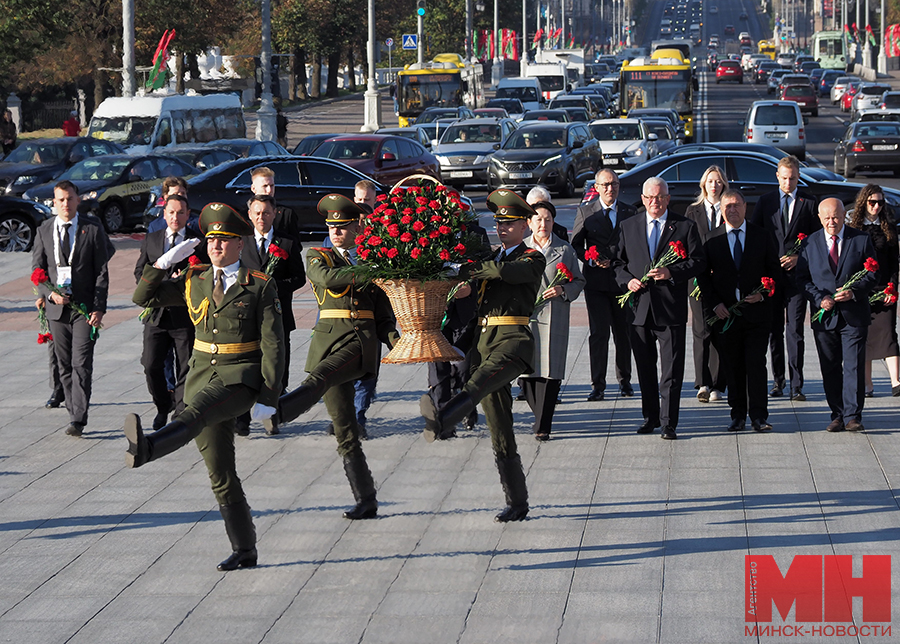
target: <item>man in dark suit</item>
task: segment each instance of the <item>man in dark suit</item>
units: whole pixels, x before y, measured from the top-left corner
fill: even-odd
[[[680,393],[684,375],[685,339],[688,305],[688,283],[705,269],[705,260],[699,235],[693,222],[667,211],[669,197],[667,183],[659,177],[651,177],[643,184],[642,199],[646,211],[621,223],[615,255],[616,279],[621,289],[631,291],[634,316],[632,331],[632,343],[641,391],[643,422],[637,433],[652,433],[656,427],[662,427],[662,439],[675,440],[680,406]],[[654,268],[647,273],[649,280],[645,283],[641,281],[647,268],[660,259],[674,242],[682,242],[686,256],[665,267]],[[657,376],[657,360],[662,372]]]
[[[764,279],[780,273],[780,266],[774,235],[745,220],[746,202],[738,190],[726,190],[721,197],[721,207],[725,224],[715,229],[704,244],[707,270],[698,277],[705,311],[701,314],[703,322],[714,314],[720,321],[711,326],[721,353],[723,370],[727,381],[728,398],[732,420],[728,431],[743,431],[748,413],[752,428],[757,432],[769,431],[766,384],[766,348],[771,327],[772,311],[771,298],[757,291]],[[738,315],[728,311],[739,299],[743,302]]]
[[[806,401],[803,391],[804,323],[807,311],[807,302],[802,292],[802,286],[795,284],[794,274],[799,255],[792,252],[799,234],[808,235],[821,228],[817,214],[817,198],[797,190],[800,173],[799,161],[793,155],[779,160],[776,174],[779,184],[778,190],[761,196],[750,219],[752,223],[761,226],[775,235],[782,268],[781,274],[776,277],[776,302],[770,342],[771,359],[774,384],[770,392],[773,397],[782,396],[785,385],[785,338],[787,347],[791,399],[795,401]]]
[[[54,293],[44,285],[39,286],[39,293],[44,299],[70,422],[65,431],[70,436],[81,436],[87,423],[91,395],[94,345],[91,330],[100,328],[106,309],[109,282],[108,267],[111,245],[104,229],[96,218],[77,212],[79,197],[76,187],[70,181],[61,181],[54,187],[54,205],[57,216],[42,223],[35,236],[32,269],[40,268],[47,272],[51,283],[59,287],[62,294]],[[83,307],[87,318],[75,310],[75,306]]]
[[[590,330],[589,343],[592,390],[588,397],[589,402],[603,400],[605,392],[610,330],[613,334],[615,349],[616,376],[622,396],[632,396],[634,392],[631,383],[632,367],[630,333],[630,309],[619,306],[615,299],[622,292],[616,281],[611,259],[617,243],[621,223],[636,214],[633,207],[617,199],[619,191],[619,181],[615,172],[608,169],[601,169],[596,173],[595,184],[599,197],[595,200],[578,208],[573,231],[572,245],[583,264],[583,273],[586,280],[585,295]],[[587,260],[584,253],[595,246],[600,256],[599,260]]]
[[[819,204],[818,212],[823,231],[811,235],[803,244],[796,270],[797,285],[803,289],[814,310],[821,308],[826,311],[822,319],[812,323],[827,402],[831,410],[831,422],[826,429],[831,432],[863,430],[861,418],[864,402],[864,375],[867,332],[870,321],[869,294],[877,282],[877,270],[866,270],[867,259],[875,257],[875,251],[869,236],[864,232],[844,226],[845,210],[840,200],[831,198]],[[855,273],[864,270],[866,274],[848,289],[839,291]]]
[[[194,327],[189,318],[186,305],[153,309],[144,319],[143,348],[141,363],[144,367],[148,390],[157,410],[152,427],[157,430],[166,424],[169,412],[174,410],[177,415],[184,409],[184,388],[194,337]],[[135,267],[136,284],[140,282],[145,265],[154,263],[165,253],[187,239],[200,239],[200,235],[186,227],[190,211],[187,198],[174,194],[166,199],[163,216],[167,227],[146,234]],[[165,359],[172,349],[175,353],[175,376],[174,401],[169,391],[164,371]],[[187,258],[167,270],[169,278],[176,277],[190,264]],[[197,254],[201,264],[205,261],[205,255],[200,250]]]
[[[272,276],[275,280],[283,314],[285,354],[285,366],[283,378],[283,390],[287,389],[289,378],[290,354],[290,333],[296,329],[292,306],[293,293],[304,285],[306,280],[305,271],[299,242],[288,233],[275,229],[276,207],[275,199],[268,195],[254,195],[248,202],[249,219],[254,228],[254,235],[245,237],[240,261],[250,269],[264,272]],[[239,435],[248,435],[250,422],[249,413],[237,418],[236,430]],[[266,424],[267,434],[273,435],[278,433],[277,425],[272,422]],[[280,258],[276,255],[287,255]]]
[[[297,240],[298,250],[303,250],[300,244],[301,232],[299,226],[299,219],[293,209],[283,206],[277,206],[274,226],[277,230],[287,233]],[[251,193],[258,195],[267,195],[275,198],[276,183],[274,171],[267,167],[263,166],[254,169],[251,173]]]

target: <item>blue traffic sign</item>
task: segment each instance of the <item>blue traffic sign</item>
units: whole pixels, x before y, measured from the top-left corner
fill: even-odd
[[[402,49],[407,50],[413,50],[418,49],[418,39],[417,34],[404,34],[402,37]]]
[[[385,42],[386,46],[389,48],[391,48],[392,47],[394,43],[393,38],[387,38]]]

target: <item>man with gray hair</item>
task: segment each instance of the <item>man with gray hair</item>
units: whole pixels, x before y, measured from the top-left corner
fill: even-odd
[[[688,283],[705,269],[706,263],[699,235],[694,222],[668,211],[669,195],[667,183],[659,177],[651,177],[643,184],[642,197],[645,211],[622,222],[615,252],[616,281],[621,288],[633,293],[628,305],[633,306],[632,344],[641,392],[643,423],[636,433],[647,434],[662,426],[662,439],[675,440],[684,370],[686,325],[688,308]],[[670,244],[683,248],[684,257],[646,272],[648,266],[654,266],[669,250]],[[661,365],[661,374],[657,375],[657,361]]]

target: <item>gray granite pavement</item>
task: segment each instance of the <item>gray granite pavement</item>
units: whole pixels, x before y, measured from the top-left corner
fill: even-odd
[[[214,567],[230,550],[201,459],[193,445],[138,470],[125,469],[122,421],[126,411],[154,416],[139,362],[142,331],[130,300],[137,241],[118,238],[108,320],[97,347],[90,423],[83,439],[65,437],[66,412],[42,407],[48,395],[46,349],[37,345],[27,254],[0,254],[0,635],[0,641],[19,644],[186,643],[435,644],[649,642],[682,643],[775,642],[798,638],[744,636],[745,555],[771,554],[785,572],[795,554],[899,554],[897,407],[883,366],[876,365],[876,398],[867,400],[864,433],[826,434],[828,419],[811,333],[807,339],[806,404],[779,399],[771,405],[772,434],[729,433],[726,403],[699,404],[686,374],[678,442],[633,433],[640,421],[640,398],[620,399],[610,387],[605,402],[589,403],[587,328],[583,301],[575,302],[567,376],[551,442],[539,444],[529,436],[530,416],[525,403],[515,403],[517,437],[527,475],[532,510],[526,522],[500,526],[491,519],[504,503],[484,423],[446,443],[427,444],[422,438],[417,401],[426,379],[425,366],[383,366],[365,448],[379,491],[379,518],[353,523],[340,518],[352,501],[321,402],[274,438],[255,427],[249,439],[237,439],[238,463],[259,534],[260,566],[223,574]],[[316,303],[306,288],[295,297],[292,365],[304,363]],[[806,637],[803,642],[896,641],[896,637]],[[895,562],[892,574],[894,614],[900,585]]]

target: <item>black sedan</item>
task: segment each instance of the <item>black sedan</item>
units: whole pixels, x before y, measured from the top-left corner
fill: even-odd
[[[900,171],[896,168],[900,167],[900,123],[887,121],[877,122],[856,122],[848,127],[841,139],[837,140],[834,155],[834,169],[850,179],[859,171],[864,170],[877,171],[890,169],[896,176]]]
[[[21,198],[0,196],[0,252],[30,251],[32,247],[37,227],[46,219],[52,217],[52,211],[48,206]]]
[[[325,134],[310,134],[303,138],[295,147],[292,153],[295,156],[304,156],[311,155],[324,141],[342,135],[339,133],[327,133]]]
[[[139,156],[123,155],[112,155],[87,159],[78,163],[60,176],[58,180],[68,180],[75,184],[82,199],[82,209],[91,212],[101,220],[109,233],[114,233],[141,222],[142,216],[149,199],[151,187],[161,183],[168,176],[190,176],[198,173],[195,167],[179,159],[152,154]],[[54,180],[30,189],[24,197],[52,207]]]
[[[284,147],[273,141],[262,141],[254,139],[220,139],[222,140],[212,141],[206,144],[211,147],[223,148],[243,157],[286,156],[290,156],[290,154]]]
[[[157,149],[154,153],[158,155],[177,158],[195,167],[200,171],[204,171],[222,163],[239,158],[238,153],[219,147],[210,147],[205,145],[189,144],[181,144]]]
[[[741,190],[747,202],[747,212],[751,213],[760,196],[778,189],[776,174],[778,161],[769,156],[750,152],[726,151],[707,151],[688,154],[674,154],[656,158],[620,176],[620,199],[636,207],[642,207],[641,194],[643,183],[649,177],[658,176],[667,181],[671,197],[669,208],[680,215],[696,198],[699,193],[699,181],[704,171],[711,165],[716,165],[724,169],[730,186]],[[852,207],[858,193],[864,186],[854,182],[811,181],[802,169],[798,188],[821,199],[832,197],[838,198],[846,205]],[[895,209],[900,207],[900,191],[884,187],[885,198]]]
[[[88,137],[65,137],[53,139],[36,139],[24,141],[0,162],[0,194],[20,196],[34,186],[53,180],[74,164],[86,158],[123,153],[123,149],[117,144]]]

